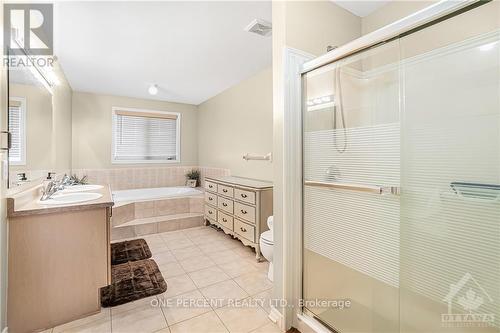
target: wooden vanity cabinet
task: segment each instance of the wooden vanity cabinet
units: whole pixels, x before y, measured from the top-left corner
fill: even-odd
[[[109,195],[109,200],[93,204],[75,206],[17,210],[15,208],[14,199],[8,199],[9,213],[8,293],[7,322],[10,332],[21,333],[39,331],[72,321],[100,311],[100,288],[109,284],[111,278],[110,237],[112,202]]]

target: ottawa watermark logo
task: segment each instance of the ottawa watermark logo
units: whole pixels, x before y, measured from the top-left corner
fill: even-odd
[[[481,309],[486,303],[493,303],[493,300],[490,296],[474,278],[470,273],[466,273],[456,284],[450,284],[449,292],[443,300],[447,303],[448,310],[446,314],[441,314],[442,327],[490,327],[494,326],[495,316],[493,313],[484,313]],[[454,311],[454,307],[463,309],[463,311]]]

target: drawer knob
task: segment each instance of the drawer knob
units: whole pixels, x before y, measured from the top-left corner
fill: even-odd
[[[223,189],[223,192],[226,193],[229,191],[227,189]]]
[[[246,232],[247,231],[246,228],[240,227],[240,229],[242,232]]]
[[[240,210],[242,214],[247,214],[247,211],[242,209]]]
[[[227,219],[226,218],[222,218],[223,223],[224,222],[227,222]]]
[[[213,214],[213,213],[210,209],[208,212],[209,214]]]
[[[247,198],[247,195],[243,193],[241,195],[242,198]]]
[[[209,188],[213,188],[213,186],[211,185],[209,185]]]
[[[209,201],[212,201],[214,199],[211,197],[209,197]]]
[[[225,207],[227,207],[228,206],[226,202],[225,204],[223,201],[222,205]]]

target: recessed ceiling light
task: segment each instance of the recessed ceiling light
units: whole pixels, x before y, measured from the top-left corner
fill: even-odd
[[[152,84],[154,85],[151,85],[148,89],[149,94],[152,95],[156,95],[158,92],[158,86],[156,84]]]

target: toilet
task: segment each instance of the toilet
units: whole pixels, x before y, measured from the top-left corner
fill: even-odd
[[[273,243],[274,245],[273,236],[273,216],[271,216],[267,219],[267,223],[269,230],[262,233],[259,242],[260,246],[260,250],[262,254],[267,260],[270,264],[269,263],[268,279],[273,282]]]

